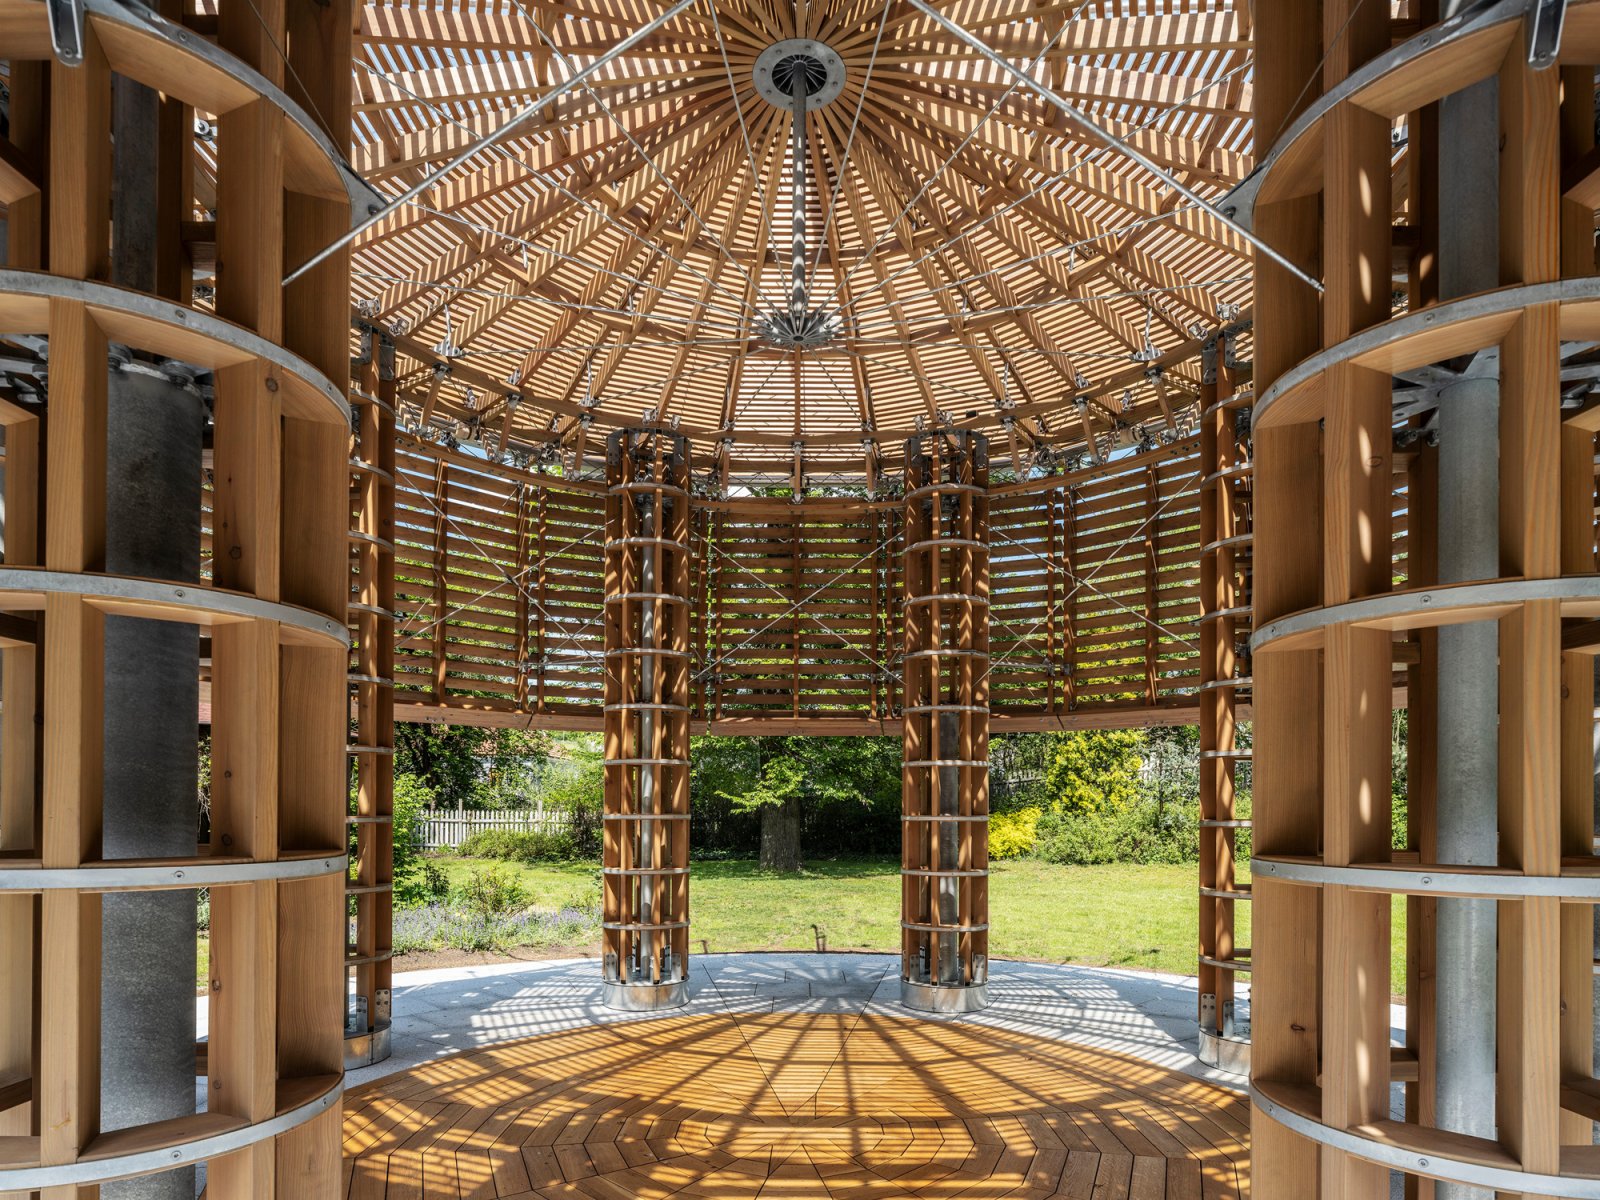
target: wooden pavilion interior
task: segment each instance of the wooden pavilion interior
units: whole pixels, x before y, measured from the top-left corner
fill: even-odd
[[[1600,1196],[1595,655],[1600,649],[1595,463],[1600,414],[1596,0],[0,0],[0,421],[4,448],[0,629],[0,1197],[327,1200],[333,1197],[1381,1197]],[[438,1060],[345,1094],[345,1075],[388,1056],[393,1030],[393,763],[396,720],[602,732],[605,750],[602,1003],[634,1017]],[[978,1020],[991,995],[987,827],[992,733],[1199,724],[1198,1050],[1232,1085]],[[694,955],[689,799],[691,735],[900,735],[905,746],[898,1002],[854,1018],[683,1014]],[[209,990],[195,1000],[195,891],[210,891]],[[212,738],[211,808],[196,830],[195,713]],[[1406,995],[1389,995],[1391,943],[1405,937]],[[1409,720],[1405,763],[1390,760],[1392,713]]]

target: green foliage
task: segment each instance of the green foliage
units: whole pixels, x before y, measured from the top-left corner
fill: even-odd
[[[1408,843],[1409,795],[1408,755],[1409,711],[1403,708],[1393,711],[1391,729],[1391,767],[1392,825],[1391,842],[1394,849],[1407,849]]]
[[[762,816],[789,805],[799,806],[802,843],[808,855],[891,851],[898,846],[901,775],[901,741],[890,737],[701,737],[694,738],[691,748],[691,842],[697,859],[750,854],[760,843]]]
[[[573,837],[565,831],[530,831],[489,829],[474,833],[461,844],[457,852],[464,857],[492,859],[525,863],[569,860],[576,856],[576,848]]]
[[[548,733],[445,725],[397,723],[395,773],[415,775],[435,793],[437,804],[445,807],[480,809],[524,806],[550,751],[551,739]]]
[[[1123,804],[1087,813],[1072,813],[1054,809],[1045,812],[1038,821],[1035,854],[1049,863],[1078,866],[1117,863],[1151,865],[1192,863],[1197,856],[1197,816],[1193,805],[1158,804],[1150,795],[1136,793]]]
[[[537,797],[545,809],[564,813],[568,820],[568,833],[574,855],[596,857],[600,851],[601,816],[603,808],[603,755],[598,736],[591,734],[557,734],[555,739],[561,758],[552,762]]]
[[[1036,805],[992,815],[989,822],[989,858],[994,861],[1018,858],[1031,852],[1034,848],[1038,826],[1043,810]]]
[[[1145,730],[1087,731],[1053,735],[1043,785],[1038,792],[1042,810],[1035,825],[1032,851],[1038,858],[1061,865],[1137,864],[1154,865],[1192,862],[1198,857],[1198,732],[1193,726]]]
[[[1198,804],[1200,778],[1199,767],[1200,740],[1198,726],[1155,727],[1142,732],[1141,763],[1141,791],[1159,806]]]
[[[721,764],[723,774],[731,776],[727,786],[718,789],[718,794],[732,804],[736,812],[752,812],[766,806],[779,806],[794,798],[809,808],[838,804],[868,806],[891,800],[898,805],[900,786],[900,743],[898,739],[791,736],[754,738],[759,765],[752,779],[747,772],[734,773],[727,758]]]
[[[420,863],[421,873],[421,890],[429,903],[441,903],[448,897],[451,887],[448,875],[437,863],[424,858]]]
[[[472,871],[459,885],[455,898],[456,903],[470,913],[482,917],[499,917],[516,911],[528,905],[528,897],[518,875],[506,866],[497,864]]]
[[[393,876],[395,903],[404,906],[426,902],[429,893],[421,865],[422,846],[421,819],[422,812],[436,803],[433,791],[413,774],[396,774],[393,785]],[[352,827],[352,842],[355,838],[358,827]]]
[[[763,765],[759,778],[747,790],[737,793],[720,793],[739,812],[752,812],[764,807],[779,807],[804,795],[806,782],[803,764],[793,758],[783,757],[769,760]]]
[[[1045,780],[1049,766],[1054,760],[1060,735],[1048,733],[1023,733],[992,736],[990,742],[990,768],[991,812],[1001,812],[1030,807],[1041,807],[1050,802]]]
[[[1059,736],[1055,755],[1046,772],[1046,786],[1055,812],[1077,815],[1088,815],[1127,808],[1138,795],[1143,733],[1137,730],[1071,732]]]

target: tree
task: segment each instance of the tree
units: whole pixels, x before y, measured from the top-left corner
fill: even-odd
[[[756,738],[760,772],[739,790],[719,789],[717,793],[739,812],[758,812],[761,817],[760,862],[763,870],[798,871],[803,863],[801,836],[804,819],[823,807],[835,805],[871,806],[891,803],[898,807],[900,787],[900,743],[898,739],[814,737],[799,736]]]
[[[1150,728],[1143,734],[1144,749],[1142,767],[1146,783],[1146,793],[1156,806],[1158,819],[1164,817],[1169,804],[1188,808],[1198,805],[1200,740],[1198,726],[1174,726]]]
[[[737,796],[728,797],[741,811],[759,811],[762,819],[760,847],[760,864],[763,870],[798,871],[801,866],[801,808],[806,790],[803,766],[794,758],[785,756],[768,760],[764,765],[759,780],[749,790]]]
[[[427,724],[397,723],[395,773],[413,775],[429,788],[440,806],[459,808],[485,808],[515,806],[522,801],[537,769],[549,758],[550,735],[541,732]]]
[[[1046,788],[1056,807],[1066,816],[1080,815],[1089,816],[1125,807],[1137,799],[1141,764],[1140,750],[1145,738],[1140,730],[1076,731],[1060,735],[1054,758],[1047,769]]]
[[[392,875],[397,903],[408,904],[420,902],[425,896],[425,888],[421,879],[423,843],[421,825],[422,812],[434,806],[436,799],[431,790],[413,775],[400,774],[395,777],[393,785],[393,814]],[[356,842],[356,826],[351,826],[352,855]]]

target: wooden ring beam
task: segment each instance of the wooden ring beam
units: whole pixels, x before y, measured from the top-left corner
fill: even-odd
[[[1448,1134],[1407,1122],[1382,1120],[1345,1129],[1332,1127],[1317,1118],[1317,1092],[1264,1080],[1254,1080],[1250,1096],[1258,1111],[1307,1140],[1407,1174],[1483,1188],[1507,1194],[1569,1198],[1573,1200],[1600,1200],[1600,1176],[1559,1173],[1528,1172],[1517,1169],[1516,1160],[1494,1141],[1457,1134]]]
[[[85,30],[96,35],[111,70],[219,118],[261,101],[279,112],[283,129],[286,186],[292,191],[350,204],[351,209],[364,215],[382,199],[348,165],[333,141],[308,113],[262,74],[197,33],[150,10],[130,8],[113,0],[84,0]],[[37,0],[0,0],[0,27],[6,30],[8,53],[19,59],[51,57],[48,7]]]
[[[51,1166],[13,1162],[0,1153],[0,1193],[21,1192],[64,1185],[87,1186],[153,1173],[229,1155],[278,1138],[331,1111],[335,1111],[344,1089],[342,1075],[297,1080],[295,1089],[285,1091],[286,1104],[273,1116],[251,1124],[219,1114],[204,1113],[151,1127],[130,1129],[99,1135],[74,1164]]]
[[[206,628],[256,621],[275,623],[282,643],[331,645],[343,649],[351,644],[348,629],[341,623],[310,609],[260,599],[252,595],[204,586],[170,584],[162,581],[95,573],[71,573],[24,567],[0,567],[0,611],[37,611],[45,608],[47,595],[74,595],[105,614],[187,623]]]
[[[1325,376],[1336,367],[1347,366],[1395,374],[1497,345],[1512,332],[1529,309],[1546,303],[1559,306],[1559,333],[1563,339],[1590,341],[1600,339],[1600,278],[1584,277],[1491,290],[1409,313],[1360,332],[1309,357],[1279,377],[1267,388],[1253,411],[1253,431],[1320,419],[1326,408]]]
[[[1285,882],[1318,886],[1347,886],[1355,889],[1409,895],[1435,895],[1498,898],[1552,897],[1570,903],[1600,904],[1600,869],[1594,868],[1551,876],[1531,875],[1494,868],[1469,868],[1447,865],[1417,866],[1387,863],[1354,864],[1347,866],[1331,866],[1313,858],[1292,859],[1280,856],[1264,856],[1254,860],[1252,870]]]
[[[1346,106],[1392,120],[1402,118],[1496,73],[1522,33],[1526,6],[1518,0],[1501,0],[1485,8],[1438,24],[1372,58],[1312,102],[1275,143],[1254,174],[1252,205],[1262,205],[1314,194],[1322,185],[1322,146],[1330,114]],[[1600,53],[1600,5],[1591,0],[1570,0],[1562,36],[1562,62],[1592,63]]]
[[[1546,601],[1557,604],[1562,618],[1600,617],[1600,576],[1584,575],[1537,579],[1514,579],[1399,590],[1283,617],[1267,624],[1253,634],[1251,642],[1254,653],[1267,654],[1309,649],[1320,645],[1331,628],[1403,631],[1499,619],[1529,602]]]
[[[153,863],[128,860],[101,863],[89,862],[74,869],[51,869],[39,867],[0,866],[0,893],[31,893],[62,889],[89,892],[111,892],[229,887],[260,882],[302,879],[341,874],[347,869],[348,858],[342,851],[319,856],[283,857],[270,862],[228,861],[204,856]]]
[[[212,371],[252,363],[264,364],[279,379],[285,412],[296,418],[349,425],[351,407],[330,380],[302,357],[248,329],[205,312],[124,288],[37,272],[0,268],[0,332],[11,334],[43,334],[48,330],[52,300],[82,303],[109,340]]]

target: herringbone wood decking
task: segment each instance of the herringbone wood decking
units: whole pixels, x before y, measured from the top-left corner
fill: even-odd
[[[522,1040],[426,1065],[351,1091],[345,1103],[345,1168],[349,1200],[593,1198],[607,1200],[678,1196],[710,1200],[950,1197],[1021,1200],[1241,1200],[1248,1195],[1248,1110],[1240,1096],[1137,1059],[999,1029],[869,1015],[792,1013],[700,1016],[594,1026]]]

